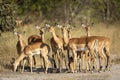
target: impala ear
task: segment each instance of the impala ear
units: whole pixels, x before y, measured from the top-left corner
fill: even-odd
[[[14,31],[13,33],[14,35],[18,35],[18,32]]]
[[[70,22],[69,24],[66,24],[67,29],[68,28],[72,27],[71,26]]]
[[[55,22],[55,27],[61,28],[62,26]]]
[[[77,27],[75,25],[71,28],[73,30]]]
[[[57,26],[58,24],[56,21],[54,25]]]
[[[88,27],[86,25],[82,23],[82,25],[81,25],[83,28]]]
[[[45,23],[44,27],[47,32],[50,28],[50,25],[46,23]]]
[[[62,28],[64,26],[61,25],[57,25],[58,28]]]
[[[16,28],[14,28],[13,33],[13,35],[17,35],[18,33],[16,30]]]
[[[76,28],[75,24],[73,27],[74,28]]]

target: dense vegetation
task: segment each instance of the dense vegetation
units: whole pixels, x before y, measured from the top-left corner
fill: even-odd
[[[88,24],[90,22],[105,22],[109,23],[119,21],[120,17],[120,1],[118,0],[0,0],[0,14],[1,18],[0,23],[0,30],[5,31],[7,30],[8,31],[12,29],[13,29],[13,25],[15,25],[14,18],[15,20],[17,16],[23,19],[24,19],[24,23],[29,23],[33,22],[34,24],[34,21],[39,20],[39,22],[41,22],[45,20],[49,21],[51,23],[56,22],[67,23],[76,24],[77,22],[79,23],[86,22],[87,20]]]

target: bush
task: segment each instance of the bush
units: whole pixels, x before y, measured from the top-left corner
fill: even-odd
[[[12,31],[14,28],[16,24],[15,15],[15,11],[14,6],[11,0],[4,0],[0,2],[0,18],[1,16],[0,21],[0,31],[4,32],[8,31]]]

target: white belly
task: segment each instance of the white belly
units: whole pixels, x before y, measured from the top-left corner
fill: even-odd
[[[35,49],[35,50],[29,52],[33,55],[37,55],[41,54],[41,51],[39,49]]]
[[[33,55],[40,54],[42,52],[40,51],[35,51],[34,50]]]
[[[83,47],[81,48],[77,48],[77,51],[86,51],[87,49],[87,47]]]

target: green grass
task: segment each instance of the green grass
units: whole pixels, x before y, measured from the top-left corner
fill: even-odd
[[[14,33],[10,32],[5,32],[7,33],[2,33],[2,36],[0,38],[0,72],[9,71],[10,59],[13,57],[17,58],[18,57],[16,49],[17,38],[18,37],[12,34]],[[111,49],[111,53],[113,56],[117,56],[118,59],[120,57],[119,53],[120,45],[119,39],[120,41],[120,27],[117,25],[109,25],[109,27],[106,27],[106,25],[102,23],[100,24],[93,25],[95,26],[91,28],[91,35],[103,36],[107,36],[111,38],[112,41],[110,51]],[[34,28],[34,25],[25,25],[25,26],[18,28],[17,27],[17,31],[24,31],[26,32],[24,36],[23,34],[23,38],[27,44],[27,39],[30,35],[34,34],[38,34],[39,36],[39,31]],[[79,25],[77,25],[77,30],[76,28],[73,32],[72,30],[72,37],[79,37],[85,35],[86,35],[85,32],[85,30]],[[48,44],[49,44],[51,36],[51,35],[47,30],[45,33],[45,39]],[[61,36],[62,36],[61,31],[62,30],[56,29],[57,30],[56,33]]]

